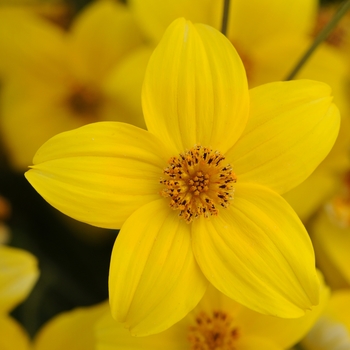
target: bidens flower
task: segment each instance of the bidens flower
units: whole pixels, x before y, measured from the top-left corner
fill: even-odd
[[[303,316],[305,310],[318,303],[319,286],[314,265],[314,252],[307,232],[294,212],[280,195],[305,179],[329,151],[336,137],[339,126],[339,115],[326,84],[309,81],[298,81],[268,84],[248,91],[245,72],[240,59],[230,42],[220,33],[211,27],[178,19],[170,26],[149,62],[143,88],[143,109],[148,131],[127,124],[109,122],[93,124],[55,136],[40,148],[34,159],[34,164],[26,176],[35,189],[53,206],[76,219],[98,226],[121,229],[112,253],[109,282],[111,307],[114,318],[123,323],[135,336],[161,332],[185,316],[201,299],[209,283],[231,298],[258,312],[289,318]]]
[[[159,350],[163,349],[176,350],[254,350],[258,349],[275,350],[289,349],[305,335],[322,313],[329,299],[329,290],[321,281],[320,298],[320,304],[311,311],[307,311],[304,317],[296,319],[284,319],[260,314],[246,308],[230,299],[210,286],[199,304],[181,321],[162,333],[146,337],[134,337],[118,323],[113,320],[110,313],[106,313],[96,324],[95,328],[96,336],[96,350],[146,349]],[[61,339],[64,334],[60,334]]]
[[[320,293],[320,303],[302,317],[297,319],[285,319],[260,314],[246,308],[230,299],[210,285],[199,304],[185,317],[179,322],[164,332],[146,337],[133,337],[130,332],[112,318],[107,301],[94,306],[79,308],[59,314],[46,323],[35,336],[34,345],[34,350],[59,350],[66,347],[72,350],[117,350],[121,349],[184,350],[214,349],[219,350],[265,349],[274,350],[288,349],[303,337],[313,325],[324,310],[329,300],[329,289],[324,285],[322,277],[319,273],[321,286]]]
[[[286,79],[314,40],[310,34],[315,23],[319,2],[315,0],[299,0],[291,1],[269,0],[235,0],[230,3],[228,20],[227,37],[232,42],[239,54],[245,67],[250,88],[267,83]],[[335,102],[341,113],[342,118],[340,131],[335,145],[325,160],[305,182],[283,195],[304,223],[307,221],[326,199],[336,192],[338,176],[350,167],[350,160],[348,156],[350,127],[348,117],[348,94],[347,89],[348,61],[338,52],[326,44],[321,44],[304,65],[297,75],[296,79],[310,79],[324,82],[331,86]],[[175,1],[157,0],[129,0],[130,7],[134,13],[140,26],[151,42],[158,42],[166,27],[173,20],[178,17],[183,16],[193,21],[208,24],[219,29],[221,26],[224,1],[196,0],[179,0]],[[323,25],[331,19],[330,13],[328,19],[323,21]],[[340,37],[345,37],[344,28]]]

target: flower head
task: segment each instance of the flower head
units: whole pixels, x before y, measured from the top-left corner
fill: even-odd
[[[117,322],[111,317],[108,302],[103,303],[62,313],[55,317],[45,324],[35,337],[34,350],[61,349],[68,346],[71,350],[85,350],[96,349],[100,350],[149,349],[155,350],[166,349],[173,350],[216,349],[237,350],[262,348],[272,350],[280,350],[289,348],[303,337],[316,321],[324,310],[329,298],[329,290],[321,281],[320,304],[309,311],[302,318],[294,319],[283,319],[260,314],[246,308],[230,299],[210,286],[199,304],[182,320],[164,332],[146,337],[133,337],[123,325]]]
[[[200,303],[182,320],[164,332],[146,337],[132,337],[128,331],[120,324],[114,321],[108,312],[96,323],[95,329],[96,337],[96,346],[97,350],[146,349],[158,350],[163,349],[177,350],[218,349],[232,350],[255,349],[262,349],[277,350],[288,349],[301,339],[313,325],[324,310],[329,299],[329,289],[322,284],[320,304],[311,311],[307,312],[305,316],[297,319],[283,319],[260,314],[246,308],[230,299],[210,286]]]
[[[97,123],[55,136],[37,151],[32,169],[25,175],[35,189],[53,206],[76,219],[98,226],[121,229],[113,250],[109,278],[110,300],[113,316],[137,335],[157,333],[171,326],[192,310],[202,297],[209,282],[229,297],[256,311],[288,318],[299,317],[319,300],[319,285],[315,269],[312,245],[305,229],[296,215],[280,195],[303,181],[326,155],[333,144],[339,128],[339,115],[326,84],[309,81],[298,81],[268,84],[248,91],[245,72],[239,57],[230,42],[213,28],[179,19],[170,26],[150,60],[143,87],[143,109],[148,131],[120,123]]]
[[[239,54],[246,70],[249,86],[253,87],[270,82],[286,79],[300,59],[312,43],[314,37],[310,35],[314,26],[319,5],[318,1],[314,0],[281,1],[277,0],[235,0],[230,3],[229,10],[227,36]],[[310,79],[324,82],[331,86],[334,97],[334,101],[341,112],[342,119],[340,132],[334,147],[325,160],[307,180],[287,193],[284,197],[304,222],[319,208],[323,201],[334,193],[337,181],[336,176],[350,166],[350,160],[348,156],[349,142],[348,100],[347,85],[348,63],[341,54],[326,44],[321,44],[304,65],[297,75],[296,79]],[[163,0],[129,0],[130,6],[141,28],[151,42],[158,42],[167,27],[175,18],[183,16],[193,21],[208,24],[218,29],[221,27],[223,1],[193,0],[189,1],[179,0],[175,2]],[[331,20],[330,12],[326,21]]]

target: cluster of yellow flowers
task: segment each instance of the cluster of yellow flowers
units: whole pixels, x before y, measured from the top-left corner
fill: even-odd
[[[95,0],[74,17],[66,29],[51,20],[62,16],[62,5],[13,6],[0,4],[0,128],[2,152],[13,172],[23,172],[31,185],[52,206],[72,218],[96,227],[120,230],[112,251],[109,272],[109,301],[63,313],[46,323],[32,341],[7,313],[29,293],[39,274],[35,258],[29,253],[0,245],[0,350],[89,350],[140,349],[158,350],[286,350],[291,348],[309,350],[350,350],[350,137],[349,90],[350,20],[346,15],[291,81],[285,81],[295,65],[336,11],[335,7],[320,8],[317,0],[215,0]],[[227,30],[221,30],[223,18],[227,16]]]

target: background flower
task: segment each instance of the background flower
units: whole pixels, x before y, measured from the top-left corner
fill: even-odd
[[[0,32],[0,47],[3,54],[0,59],[0,77],[2,81],[2,89],[0,97],[0,127],[5,148],[9,155],[9,159],[15,168],[23,170],[30,164],[36,150],[45,141],[57,133],[75,128],[91,122],[105,120],[118,120],[144,127],[139,97],[145,68],[150,52],[142,43],[142,36],[130,12],[126,6],[111,0],[103,0],[92,4],[77,17],[68,32],[27,10],[15,8],[0,8],[1,27]]]

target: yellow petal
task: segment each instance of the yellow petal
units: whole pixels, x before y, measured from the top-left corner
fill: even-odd
[[[307,310],[305,316],[295,319],[284,319],[258,313],[245,308],[241,312],[239,316],[239,322],[246,331],[248,337],[252,336],[263,337],[269,339],[279,346],[280,349],[288,349],[302,339],[315,323],[328,305],[330,294],[329,288],[324,284],[322,275],[319,274],[321,284],[320,295],[320,303],[311,310]]]
[[[178,219],[178,214],[170,209],[163,198],[146,205],[133,213],[125,223],[121,230],[114,246],[111,260],[109,286],[110,301],[113,317],[117,320],[124,323],[133,335],[141,336],[158,333],[168,328],[177,322],[193,309],[205,292],[207,282],[200,270],[194,258],[191,245],[190,226]]]
[[[270,83],[250,90],[251,104],[251,115],[246,128],[238,142],[227,154],[227,159],[233,166],[239,182],[255,182],[269,187],[282,194],[293,188],[307,178],[327,155],[334,143],[338,133],[340,121],[338,109],[331,103],[330,89],[326,84],[304,80]]]
[[[148,130],[156,135],[173,149],[174,155],[192,147],[196,144],[210,146],[223,152],[233,145],[242,132],[246,123],[248,110],[247,82],[243,66],[239,57],[228,40],[223,35],[212,28],[202,25],[196,25],[179,18],[170,25],[161,42],[152,55],[147,69],[143,89],[142,102],[146,123]]]
[[[303,0],[289,1],[271,0],[267,1],[253,0],[237,0],[232,2],[230,7],[228,37],[234,41],[241,42],[249,47],[275,36],[283,36],[289,33],[293,33],[297,35],[307,35],[312,28],[318,6],[317,0]]]
[[[221,210],[218,217],[207,220],[200,218],[193,223],[192,233],[193,237],[193,247],[196,259],[204,274],[213,285],[226,295],[249,308],[262,313],[288,318],[295,318],[304,315],[305,310],[318,303],[319,291],[319,284],[316,274],[313,250],[308,234],[296,215],[284,200],[273,191],[258,185],[237,183],[234,201],[227,210]]]
[[[272,349],[288,349],[302,338],[316,321],[327,305],[329,298],[329,288],[325,286],[321,274],[319,274],[321,283],[320,300],[320,304],[309,311],[303,317],[294,319],[287,319],[261,314],[247,308],[224,295],[211,285],[209,285],[205,294],[195,309],[189,315],[193,314],[195,318],[202,311],[210,315],[214,310],[220,310],[232,317],[234,325],[237,327],[239,334],[236,347],[241,350],[241,347],[255,344],[259,340],[265,346],[272,346]],[[254,350],[261,348],[257,346],[248,348]]]
[[[30,344],[29,337],[23,328],[16,320],[9,316],[0,316],[0,350],[31,350]]]
[[[243,337],[237,341],[237,349],[242,350],[258,350],[256,349],[263,350],[281,350],[281,349],[278,345],[267,339],[262,337],[251,337],[247,338]]]
[[[349,142],[348,134],[350,129],[348,117],[348,98],[346,86],[347,80],[348,64],[341,53],[330,46],[331,45],[324,44],[319,46],[299,72],[296,77],[298,79],[310,79],[320,81],[329,85],[332,89],[332,94],[334,97],[334,102],[339,109],[342,118],[340,131],[336,143],[325,160],[328,167],[341,167],[345,163],[349,169],[349,159],[347,150]],[[289,36],[267,41],[254,47],[254,73],[250,82],[250,86],[255,86],[278,80],[284,80],[294,67],[302,55],[313,41],[309,38],[291,35]]]
[[[176,18],[183,17],[194,22],[198,22],[212,25],[210,21],[211,15],[211,0],[179,0],[175,1],[153,0],[143,1],[145,0],[132,0],[129,1],[131,8],[135,15],[139,24],[143,30],[153,42],[157,43],[162,37],[166,29]]]
[[[128,216],[140,206],[158,198],[161,187],[159,181],[169,156],[164,154],[165,150],[163,145],[152,135],[143,130],[127,124],[108,122],[101,122],[85,126],[53,137],[39,149],[34,159],[34,166],[26,173],[26,177],[35,189],[54,207],[69,216],[92,225],[107,228],[119,228]]]
[[[83,73],[89,77],[101,78],[120,60],[132,50],[140,45],[142,41],[141,33],[137,26],[131,13],[125,5],[111,0],[101,0],[90,4],[74,22],[71,31],[71,46],[73,58],[77,60],[77,69],[82,69],[82,65],[87,70]]]
[[[0,245],[0,313],[8,312],[27,297],[38,278],[39,274],[36,258],[31,254],[23,250]]]
[[[110,312],[107,312],[96,325],[96,350],[164,350],[182,350],[187,349],[189,345],[187,338],[188,328],[186,323],[186,319],[179,322],[170,328],[158,334],[151,335],[146,337],[133,337],[130,333],[121,323],[115,321],[110,314]]]
[[[95,325],[105,312],[109,310],[109,306],[107,302],[90,307],[80,308],[75,309],[72,311],[62,313],[48,321],[39,331],[35,337],[34,346],[34,350],[60,350],[64,349],[75,350],[95,350],[95,340],[94,331]]]

